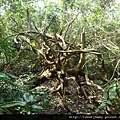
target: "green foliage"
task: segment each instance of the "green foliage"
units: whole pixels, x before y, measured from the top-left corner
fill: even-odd
[[[46,88],[42,88],[41,91],[34,90],[33,93],[37,95],[40,95],[41,99],[43,103],[43,106],[48,107],[49,107],[50,103],[49,99],[52,97],[52,94],[48,94],[46,91],[47,89]]]
[[[9,75],[13,78],[17,78],[13,75],[10,74],[6,75],[8,74],[0,73],[0,81],[5,82],[7,84],[14,86],[14,87],[18,87],[18,85],[11,81],[9,76],[8,75]]]
[[[120,3],[116,3],[115,1],[111,0],[99,0],[101,1],[95,0],[59,0],[55,2],[48,0],[40,0],[42,1],[36,0],[37,1],[31,0],[2,0],[0,6],[0,67],[0,81],[1,85],[0,91],[8,90],[8,88],[14,88],[15,91],[12,90],[10,95],[9,92],[7,92],[0,96],[0,113],[13,113],[14,110],[20,113],[30,113],[37,109],[42,109],[41,107],[31,103],[35,102],[35,95],[37,94],[41,95],[41,100],[46,107],[50,105],[49,101],[50,95],[43,90],[41,92],[35,93],[29,92],[28,88],[27,90],[19,86],[16,82],[12,82],[15,80],[17,81],[22,80],[23,83],[29,81],[32,77],[28,75],[26,78],[20,79],[13,75],[16,71],[19,75],[23,72],[30,72],[26,68],[30,66],[35,66],[35,63],[30,63],[36,56],[30,53],[29,45],[21,41],[27,37],[20,38],[21,47],[19,51],[15,50],[12,46],[16,34],[21,32],[32,31],[38,31],[43,32],[49,24],[54,15],[56,16],[48,30],[48,34],[54,34],[58,33],[63,29],[62,35],[64,36],[67,27],[69,26],[66,36],[66,42],[70,42],[74,44],[80,44],[80,34],[83,30],[85,28],[86,35],[85,48],[93,48],[99,51],[103,54],[106,67],[108,70],[108,79],[110,79],[115,69],[115,74],[113,77],[113,81],[107,85],[103,94],[103,99],[101,104],[95,112],[100,112],[100,109],[106,109],[107,105],[111,106],[118,102],[118,93],[120,93],[120,87],[116,80],[119,75],[119,64],[116,68],[116,62],[118,62],[120,58],[119,56],[120,52],[120,29],[119,31],[120,25]],[[100,64],[96,57],[92,55],[86,55],[86,63],[89,70],[89,74],[96,73],[101,73]],[[8,63],[10,63],[13,74],[8,73],[4,73]],[[71,60],[70,61],[73,66],[78,62],[78,56],[74,56],[76,57]],[[31,47],[36,47],[36,40],[30,40]],[[68,23],[76,17],[75,21],[70,25]],[[4,68],[1,71],[1,66]],[[79,15],[75,16],[79,13]],[[100,81],[98,80],[96,83]]]
[[[101,113],[105,113],[105,111],[106,111],[108,106],[111,107],[116,107],[112,109],[116,109],[115,110],[115,111],[110,111],[114,113],[115,112],[117,114],[119,114],[120,112],[116,110],[118,109],[115,108],[119,108],[120,107],[115,105],[117,104],[115,103],[118,103],[118,106],[120,102],[119,100],[120,92],[120,84],[119,79],[114,78],[112,82],[106,86],[104,91],[103,94],[103,98],[101,103],[95,111],[97,113],[99,113],[101,110]]]
[[[42,106],[38,105],[35,104],[36,99],[36,95],[40,95],[41,97],[41,99],[40,99],[44,106],[48,107],[50,103],[49,104],[49,99],[51,96],[51,94],[46,93],[44,90],[44,89],[40,92],[29,92],[29,91],[18,86],[18,85],[11,81],[9,77],[10,76],[13,78],[17,78],[13,75],[9,74],[9,76],[8,75],[7,75],[3,73],[1,73],[0,76],[0,81],[1,83],[5,81],[8,82],[3,84],[9,86],[9,87],[5,88],[7,87],[2,87],[0,97],[0,114],[11,114],[20,113],[25,114],[23,113],[30,114],[36,112],[37,110],[41,110],[44,109]]]
[[[9,96],[7,95],[7,100],[4,95],[2,96],[1,97],[2,100],[0,105],[1,109],[0,114],[5,113],[9,114],[9,113],[13,114],[14,113],[23,113],[21,114],[25,113],[30,114],[31,112],[34,113],[34,111],[38,110],[42,110],[43,108],[40,106],[33,103],[31,103],[35,101],[35,96],[28,93],[28,92],[26,93],[18,91],[15,91],[11,93],[14,93],[13,95],[11,94]],[[8,94],[10,93],[6,93]]]

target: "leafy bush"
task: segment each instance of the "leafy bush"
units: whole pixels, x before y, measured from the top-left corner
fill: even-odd
[[[15,83],[10,80],[9,76],[3,73],[0,73],[0,82],[1,82],[3,86],[0,90],[1,94],[0,95],[0,114],[13,114],[17,113],[28,114],[32,114],[30,113],[34,114],[36,111],[44,109],[43,108],[43,107],[39,105],[36,105],[35,100],[36,102],[36,95],[42,95],[41,100],[46,107],[50,106],[49,105],[49,97],[52,96],[45,92],[44,91],[35,93],[36,92],[29,92],[29,91],[24,89],[20,87]],[[9,86],[6,89],[5,85]],[[11,76],[13,76],[12,74]]]
[[[111,83],[110,83],[106,86],[104,91],[103,94],[103,98],[101,103],[95,111],[96,112],[106,113],[106,111],[107,111],[113,114],[120,114],[120,110],[119,112],[120,106],[119,107],[120,103],[120,99],[119,101],[120,93],[120,80],[119,82],[120,79],[118,79],[114,78]]]

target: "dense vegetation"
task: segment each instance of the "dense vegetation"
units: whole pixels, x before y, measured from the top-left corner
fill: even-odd
[[[89,114],[93,113],[116,114],[120,114],[120,67],[120,4],[113,0],[55,0],[8,0],[2,0],[0,7],[0,73],[0,114],[27,113],[27,114],[42,113],[66,113]],[[57,104],[61,104],[58,107]]]

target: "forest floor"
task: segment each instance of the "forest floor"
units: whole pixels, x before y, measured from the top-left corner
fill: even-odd
[[[48,76],[42,76],[42,78],[38,79],[38,76],[42,73],[38,71],[39,72],[30,72],[30,73],[32,76],[31,78],[29,74],[29,73],[22,73],[21,76],[19,72],[15,75],[18,76],[19,76],[17,80],[18,85],[22,83],[22,88],[27,88],[27,90],[31,91],[36,97],[35,104],[42,107],[43,109],[35,111],[36,114],[68,114],[66,115],[77,114],[89,115],[94,114],[107,114],[111,113],[114,114],[117,109],[119,112],[119,105],[120,101],[118,102],[113,106],[107,106],[100,108],[102,109],[99,108],[102,103],[103,105],[103,95],[104,87],[103,87],[106,82],[102,80],[99,79],[101,75],[102,74],[92,75],[92,77],[91,77],[88,75],[89,80],[88,81],[84,75],[79,75],[76,79],[75,76],[65,76],[67,83],[65,86],[65,92],[64,97],[61,93],[61,89],[60,89],[56,91],[56,90],[60,84],[58,81],[58,76],[52,76],[48,78],[45,78]],[[37,91],[38,93],[37,95],[33,93],[33,91]]]
[[[71,77],[68,82],[68,84],[65,88],[65,95],[66,96],[62,97],[59,92],[55,92],[51,94],[53,95],[49,98],[50,105],[49,106],[45,108],[45,107],[41,101],[36,104],[43,106],[44,109],[37,112],[40,114],[83,114],[87,115],[96,113],[95,112],[95,110],[98,106],[100,101],[101,101],[102,97],[102,92],[99,90],[98,90],[91,86],[87,85],[82,86],[82,90],[77,83],[77,82],[74,81],[74,77]],[[49,92],[53,87],[53,83],[55,80],[55,78],[52,78],[42,83],[34,89],[41,90],[42,88],[46,88]],[[78,78],[82,81],[86,79],[85,78],[81,76]],[[38,96],[38,100],[39,102],[39,97],[41,96]]]
[[[101,79],[102,74],[98,72],[97,74],[93,73],[89,75],[88,73],[87,77],[89,78],[86,78],[86,74],[82,75],[82,74],[77,77],[77,78],[73,75],[66,75],[65,78],[67,81],[67,85],[65,85],[65,93],[64,97],[61,93],[61,89],[57,90],[59,91],[54,91],[59,87],[60,83],[60,80],[58,76],[58,73],[55,73],[54,69],[52,72],[56,75],[51,76],[50,77],[48,72],[47,74],[47,70],[42,70],[44,71],[38,69],[39,70],[33,71],[27,71],[23,72],[19,71],[11,71],[11,73],[17,76],[18,76],[17,82],[19,86],[22,82],[22,84],[21,88],[25,88],[30,91],[33,92],[34,90],[38,92],[37,95],[33,93],[36,97],[35,100],[36,98],[35,104],[42,107],[44,109],[35,111],[35,113],[40,114],[83,114],[87,115],[94,114],[104,114],[115,113],[116,110],[119,110],[119,105],[118,105],[120,102],[114,102],[116,103],[113,108],[112,105],[107,106],[103,106],[100,108],[101,105],[104,105],[104,101],[103,96],[104,92],[104,86],[106,83],[107,82]],[[43,73],[46,72],[45,75]],[[63,80],[64,82],[64,77]]]

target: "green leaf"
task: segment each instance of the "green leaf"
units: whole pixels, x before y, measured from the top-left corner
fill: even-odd
[[[32,108],[37,109],[43,109],[43,107],[36,105],[32,105]]]
[[[23,96],[24,99],[28,102],[30,102],[29,97],[29,93],[25,93]]]
[[[42,88],[42,91],[46,91],[48,89],[46,88]]]
[[[35,101],[34,97],[35,96],[31,95],[30,94],[29,99],[31,102]]]
[[[103,97],[106,101],[107,99],[107,91],[105,90],[103,94]]]
[[[17,79],[18,77],[12,74],[8,73],[6,73],[7,75],[14,79]]]
[[[5,74],[4,73],[0,73],[0,80],[6,80],[10,78]]]
[[[21,98],[21,93],[19,92],[14,95],[14,100],[17,101],[24,101],[22,97]]]
[[[102,103],[100,106],[103,108],[106,107],[106,103]]]
[[[111,100],[115,98],[117,94],[116,90],[116,86],[113,86],[113,87],[109,89],[109,99]]]
[[[43,99],[43,103],[47,108],[50,104],[50,103],[48,99]]]
[[[108,90],[111,92],[116,91],[116,87],[113,87]]]
[[[5,76],[1,76],[0,74],[0,80],[6,80],[6,77]]]
[[[34,100],[34,96],[29,94],[30,93],[25,93],[23,96],[26,101],[29,102],[33,102]]]
[[[17,87],[18,87],[18,85],[11,81],[9,77],[10,76],[5,75],[7,74],[1,73],[0,74],[0,80],[3,80],[7,82],[11,85]]]
[[[111,100],[115,98],[117,94],[116,91],[109,91],[109,99]]]
[[[99,109],[95,109],[95,113],[98,113],[99,111]]]
[[[39,92],[39,94],[44,95],[46,93],[44,92]]]
[[[9,80],[6,80],[9,84],[15,87],[19,87],[17,84]]]
[[[31,44],[32,47],[35,47],[35,41],[32,41]]]
[[[116,88],[116,84],[114,83],[113,83],[109,85],[109,88],[113,90]]]
[[[10,102],[6,102],[2,104],[0,104],[0,107],[3,108],[7,108],[17,106],[25,106],[26,104],[26,102],[18,101],[14,101]]]
[[[46,96],[44,97],[48,98],[52,97],[52,94],[46,94]]]
[[[107,104],[112,105],[111,101],[107,101]]]

